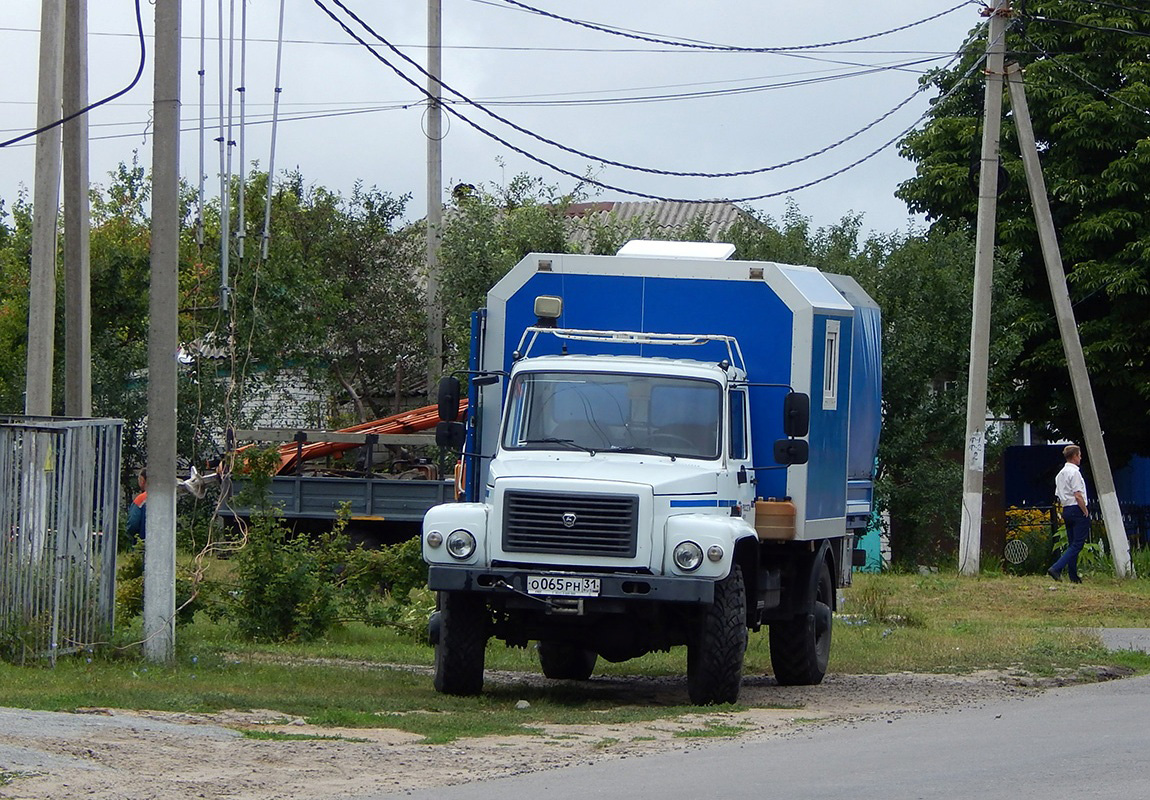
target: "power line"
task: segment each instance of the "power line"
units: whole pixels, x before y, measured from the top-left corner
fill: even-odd
[[[1148,109],[1129,102],[1117,96],[1104,88],[1099,86],[1070,68],[1046,51],[1038,44],[1024,34],[1023,39],[1042,53],[1051,64],[1092,89],[1102,94],[1106,97],[1143,114],[1150,113]],[[1145,120],[1140,121],[1145,125]]]
[[[1062,25],[1107,32],[1124,34],[1139,37],[1150,38],[1150,32],[1110,27],[1056,18],[1048,17],[1041,15],[1026,15],[1024,18],[1029,20],[1054,23]]]
[[[146,46],[142,20],[140,0],[135,0],[135,7],[140,53],[139,65],[136,74],[128,85],[119,91],[44,126],[0,143],[0,148],[6,147],[24,140],[38,135],[68,122],[127,93],[138,83],[145,67]]]
[[[613,98],[604,98],[534,100],[488,100],[480,102],[464,99],[463,103],[486,107],[499,106],[532,107],[552,107],[620,105],[687,100],[737,95],[814,85],[890,71],[896,67],[876,67],[844,74],[758,85],[656,95],[642,95]],[[900,107],[924,90],[919,89],[897,106]]]
[[[680,47],[653,48],[548,46],[544,45],[503,45],[445,44],[440,46],[444,50],[473,51],[616,54],[705,54],[697,50],[686,50]],[[899,50],[866,49],[862,50],[837,50],[836,52],[846,55],[909,55],[946,57],[953,54],[948,52],[925,50]],[[343,41],[308,39],[284,39],[284,44],[347,47],[355,48],[359,43]],[[136,37],[131,33],[106,31],[88,33],[93,37]],[[0,32],[39,33],[38,29],[6,26],[0,26]],[[401,43],[396,46],[406,49],[426,49],[430,46],[425,42]],[[276,44],[277,39],[262,37],[250,37],[249,43]],[[197,37],[187,36],[182,38],[192,41],[198,41]],[[218,37],[208,37],[208,41],[213,41]]]
[[[451,106],[444,106],[446,111],[484,135],[523,157],[582,183],[587,183],[607,190],[658,201],[692,203],[701,202],[696,198],[673,198],[624,188],[606,183],[586,175],[582,176],[556,165],[517,146],[474,122]],[[726,199],[732,203],[748,202],[781,196],[819,184],[838,176],[869,160],[893,144],[908,133],[929,114],[928,109],[911,126],[864,156],[833,172],[803,184],[779,191],[750,196]],[[350,36],[361,44],[378,60],[394,72],[399,77],[426,95],[425,89],[389,62],[319,0],[312,1]],[[971,74],[983,61],[977,60],[966,73]],[[943,101],[958,89],[957,85],[938,100]],[[335,0],[338,5],[354,17],[339,1]]]
[[[573,155],[627,170],[674,177],[723,178],[740,177],[759,174],[797,164],[823,154],[855,138],[878,124],[909,103],[913,98],[926,89],[926,85],[920,85],[915,92],[887,112],[857,131],[819,150],[783,163],[747,170],[724,172],[675,171],[637,166],[593,154],[568,146],[539,134],[515,123],[472,100],[442,81],[434,78],[420,65],[389,42],[340,0],[332,1],[382,44],[426,77],[434,79],[444,89],[460,98],[466,103],[518,132]],[[368,43],[364,42],[316,0],[317,4],[369,50],[374,56],[402,78],[418,88],[422,88],[376,52]],[[472,122],[447,106],[449,111],[474,126]]]
[[[1129,12],[1136,14],[1144,14],[1148,12],[1145,8],[1139,9],[1111,2],[1106,2],[1103,0],[1084,0],[1093,5],[1106,7]]]
[[[870,66],[856,71],[825,75],[816,75],[827,70],[815,70],[784,73],[788,76],[801,76],[815,73],[815,77],[746,86],[732,86],[711,92],[683,92],[658,95],[628,95],[613,98],[577,97],[570,99],[558,99],[597,93],[636,91],[727,84],[755,80],[768,80],[769,76],[750,77],[718,81],[704,81],[609,89],[516,95],[500,95],[475,101],[488,106],[538,106],[561,105],[571,106],[611,104],[642,103],[667,100],[692,99],[711,95],[732,94],[790,88],[863,76],[885,71],[909,71],[911,67],[942,60],[937,56],[917,60]],[[300,101],[285,103],[281,102],[280,106],[338,106],[342,105],[361,106],[370,101],[352,100],[348,101]],[[36,101],[0,100],[0,105],[35,105]],[[152,103],[121,103],[120,107],[136,106],[150,107]],[[249,107],[271,106],[275,103],[249,103]],[[918,74],[925,74],[925,70],[912,70]],[[396,104],[401,101],[379,101]]]
[[[874,39],[912,28],[954,12],[967,5],[978,4],[973,0],[964,0],[954,7],[919,20],[881,32],[832,42],[781,47],[747,47],[713,44],[694,41],[680,41],[643,32],[614,27],[564,16],[528,5],[517,0],[502,0],[507,4],[528,12],[569,24],[613,35],[645,42],[698,50],[755,53],[766,53],[827,48]]]

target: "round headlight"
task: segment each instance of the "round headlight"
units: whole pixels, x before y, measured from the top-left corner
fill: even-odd
[[[441,546],[443,542],[443,535],[438,531],[431,531],[426,534],[425,540],[428,546],[432,548],[437,548]]]
[[[718,562],[722,560],[724,555],[724,552],[722,547],[718,545],[711,545],[707,551],[707,556],[710,561],[714,562]]]
[[[476,546],[476,541],[474,536],[470,532],[460,529],[454,531],[448,535],[446,542],[447,550],[451,556],[457,559],[467,559],[475,552]]]
[[[673,559],[676,565],[682,570],[690,572],[695,570],[701,565],[703,557],[703,552],[699,545],[691,541],[683,541],[674,548],[673,555]]]

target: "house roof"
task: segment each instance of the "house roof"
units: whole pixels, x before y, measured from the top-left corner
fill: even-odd
[[[651,235],[657,235],[659,231],[678,231],[698,221],[705,223],[708,238],[713,241],[735,221],[749,217],[744,211],[733,204],[725,201],[714,201],[697,203],[652,201],[603,201],[575,203],[566,208],[566,216],[574,221],[589,221],[610,216],[621,222],[642,219],[649,220],[655,229]],[[572,235],[580,241],[583,226],[576,224]]]

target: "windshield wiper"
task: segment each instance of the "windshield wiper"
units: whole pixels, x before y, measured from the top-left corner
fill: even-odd
[[[546,438],[540,438],[524,440],[520,443],[525,445],[534,444],[559,444],[566,445],[572,448],[584,451],[591,455],[595,455],[597,451],[594,449],[578,443],[572,439],[564,438],[548,437]]]
[[[676,454],[648,447],[632,446],[612,446],[603,452],[617,453],[653,454],[668,457],[674,462],[677,458]]]

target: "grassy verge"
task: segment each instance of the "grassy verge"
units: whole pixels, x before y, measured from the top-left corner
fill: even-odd
[[[538,733],[545,724],[617,724],[680,716],[700,709],[683,706],[658,706],[641,696],[620,705],[619,696],[588,691],[576,684],[558,683],[541,686],[493,684],[478,698],[453,698],[434,693],[429,669],[414,670],[394,665],[432,666],[433,650],[425,644],[385,629],[350,626],[317,643],[259,646],[241,641],[231,626],[201,619],[179,630],[178,663],[162,667],[143,663],[134,649],[103,651],[90,656],[63,659],[54,670],[0,665],[0,705],[64,711],[91,706],[207,713],[227,709],[269,709],[329,727],[390,727],[421,734],[429,744],[477,735]],[[1007,669],[1042,675],[1090,665],[1122,665],[1150,671],[1150,656],[1132,653],[1109,654],[1083,627],[1141,627],[1150,616],[1150,580],[1122,581],[1096,576],[1086,585],[1055,584],[1044,578],[998,576],[963,579],[953,574],[917,575],[858,575],[836,622],[831,671],[840,673],[965,672],[982,669]],[[623,664],[600,664],[597,674],[661,676],[685,673],[685,651],[681,647],[668,654],[654,654]],[[487,657],[488,669],[539,671],[534,652],[491,643]],[[748,674],[771,672],[766,631],[752,635],[745,666]],[[706,725],[698,735],[720,735]]]

